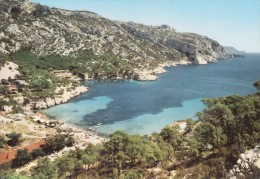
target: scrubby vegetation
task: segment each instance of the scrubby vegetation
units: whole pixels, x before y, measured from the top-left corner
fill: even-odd
[[[75,141],[73,137],[64,135],[63,134],[59,134],[49,139],[39,148],[35,149],[30,152],[26,149],[18,149],[17,152],[15,159],[13,159],[10,165],[10,168],[17,168],[29,163],[30,162],[40,157],[43,157],[53,153],[62,150],[65,146],[70,147],[74,145]],[[13,133],[6,134],[9,139],[7,142],[4,137],[0,135],[0,147],[4,147],[4,143],[5,145],[6,143],[11,146],[15,146],[19,144],[21,140],[21,133],[17,133],[13,132]],[[3,172],[7,169],[0,165],[0,175],[1,177],[1,172]]]
[[[32,174],[33,178],[40,178],[45,175],[51,176],[54,178],[78,177],[79,178],[118,178],[122,179],[129,178],[135,178],[154,177],[158,175],[162,178],[167,178],[167,171],[176,170],[176,178],[182,178],[188,175],[188,178],[225,178],[226,173],[236,162],[240,153],[253,147],[260,142],[260,92],[245,97],[234,95],[212,99],[202,99],[207,107],[204,111],[197,114],[198,120],[187,119],[185,131],[180,132],[179,126],[168,126],[162,129],[160,133],[154,133],[150,136],[130,135],[122,131],[118,131],[113,133],[109,136],[110,140],[100,145],[90,145],[84,149],[77,149],[62,157],[53,162],[46,159],[39,160],[38,165],[32,169]],[[57,138],[51,139],[42,149],[45,154],[60,150],[66,145],[64,135]],[[162,168],[161,172],[156,174],[147,169],[157,167]],[[32,155],[43,156],[41,151],[34,151]],[[5,176],[13,175],[9,172]]]
[[[62,76],[55,75],[55,71],[64,71],[64,73],[70,73],[83,79],[86,78],[97,78],[108,79],[120,77],[125,78],[133,78],[133,65],[109,53],[106,53],[101,55],[97,55],[91,50],[87,50],[68,56],[48,55],[50,56],[38,56],[26,50],[22,50],[9,55],[7,55],[0,53],[0,66],[4,64],[7,61],[11,61],[20,66],[19,67],[18,71],[22,74],[16,78],[26,83],[24,84],[15,83],[15,80],[9,79],[11,80],[2,79],[0,85],[0,93],[4,96],[11,94],[15,94],[19,92],[29,99],[35,100],[42,99],[56,95],[63,92],[54,91],[59,87],[64,87],[70,84],[74,87],[78,86],[80,83],[72,79]],[[11,91],[10,86],[15,86],[11,88],[15,91]]]
[[[0,52],[0,66],[3,66],[4,65],[6,61],[10,61],[10,57],[9,56],[5,54]]]
[[[255,88],[260,89],[260,80],[259,80],[255,82],[254,85]]]
[[[14,62],[15,63],[19,65],[19,71],[21,72],[21,76],[17,77],[21,80],[25,80],[26,84],[28,85],[24,86],[22,92],[30,99],[39,99],[43,98],[50,97],[56,94],[55,89],[59,86],[68,85],[68,84],[73,81],[67,79],[61,78],[56,76],[50,71],[52,68],[46,65],[49,64],[42,58],[38,58],[37,56],[26,51],[21,51],[15,53],[11,56]]]
[[[91,50],[86,50],[70,56],[65,56],[51,55],[43,57],[39,57],[27,51],[21,51],[17,52],[12,55],[16,63],[20,64],[23,70],[23,74],[28,77],[28,71],[33,67],[38,70],[43,70],[47,71],[52,70],[68,70],[74,74],[84,78],[84,74],[89,74],[89,77],[96,78],[115,78],[119,76],[128,75],[132,73],[133,67],[132,65],[121,59],[112,54],[106,53],[102,55],[97,55]]]
[[[4,143],[5,145],[7,141],[5,139],[3,135],[0,135],[0,148],[3,148],[4,147]]]
[[[7,137],[10,139],[7,141],[8,145],[13,146],[19,145],[21,141],[22,134],[20,133],[13,132],[8,134],[7,133]]]
[[[212,99],[202,99],[207,107],[204,111],[197,113],[198,120],[194,122],[191,118],[186,120],[187,125],[184,131],[180,131],[179,126],[168,126],[162,129],[160,133],[154,133],[149,136],[130,135],[122,131],[117,131],[109,136],[110,140],[100,145],[95,146],[90,145],[84,149],[77,149],[62,157],[53,162],[48,159],[43,157],[54,152],[58,152],[66,146],[73,146],[74,142],[74,138],[60,135],[50,139],[40,148],[29,152],[25,149],[23,150],[18,150],[16,158],[12,162],[11,168],[20,167],[39,157],[44,158],[38,161],[38,165],[31,170],[31,175],[24,174],[18,175],[10,171],[4,172],[1,176],[5,178],[42,178],[47,175],[50,178],[64,178],[68,177],[91,178],[135,178],[154,177],[159,174],[161,178],[167,178],[167,171],[175,170],[177,178],[187,177],[188,173],[190,178],[224,178],[226,173],[236,162],[239,155],[247,149],[252,148],[260,142],[260,92],[245,97],[234,95]],[[0,64],[5,63],[6,59],[18,64],[21,75],[19,79],[23,80],[28,84],[24,85],[20,84],[15,86],[29,99],[36,99],[49,97],[56,94],[55,89],[59,86],[65,86],[69,84],[78,85],[78,83],[69,79],[58,77],[52,72],[55,70],[66,70],[82,78],[87,74],[91,77],[96,78],[112,78],[128,76],[133,74],[134,64],[130,64],[110,54],[96,55],[92,51],[88,50],[72,56],[55,56],[39,57],[26,51],[22,51],[14,53],[10,57],[5,55],[0,56]],[[9,93],[8,87],[15,82],[11,79],[1,81],[0,92],[3,96],[9,96],[8,100],[0,97],[0,109],[7,105],[12,105],[14,113],[22,110]],[[13,146],[19,145],[20,137],[19,133],[12,133],[7,135],[8,141],[3,137],[0,136],[0,147],[3,147],[6,143]],[[161,172],[156,174],[149,170],[147,170],[153,168],[162,168]],[[253,84],[259,90],[259,80]]]

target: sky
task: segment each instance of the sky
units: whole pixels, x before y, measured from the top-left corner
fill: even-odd
[[[239,50],[243,50],[247,52],[256,52],[260,53],[260,0],[31,0],[31,1],[58,8],[73,10],[85,10],[97,13],[104,17],[113,20],[126,21],[131,21],[148,25],[160,25],[165,24],[170,26],[179,32],[191,32],[201,34],[218,41],[221,45],[228,46],[233,46]]]

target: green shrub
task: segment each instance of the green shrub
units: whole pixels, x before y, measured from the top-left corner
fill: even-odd
[[[75,143],[75,139],[71,136],[69,136],[66,140],[66,146],[68,147],[72,147]]]
[[[22,135],[21,133],[12,132],[12,133],[7,134],[7,136],[9,139],[7,143],[9,143],[7,144],[11,146],[15,146],[19,144],[20,144]]]
[[[35,159],[42,156],[45,156],[45,153],[42,148],[40,148],[32,150],[31,155],[33,159]]]
[[[1,79],[1,83],[4,85],[9,85],[9,82],[5,79]]]
[[[4,136],[0,135],[0,148],[3,148],[5,146],[3,145],[7,143],[7,141],[6,141]]]
[[[32,160],[32,156],[31,155],[28,151],[27,149],[22,150],[18,149],[17,151],[16,158],[12,160],[12,167],[15,167],[16,168],[24,165],[28,163]]]
[[[12,111],[13,109],[12,113],[20,113],[24,112],[23,108],[19,105],[15,105],[14,107],[13,105]]]

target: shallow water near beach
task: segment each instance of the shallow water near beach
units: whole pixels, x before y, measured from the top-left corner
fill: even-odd
[[[116,130],[123,130],[132,134],[149,134],[153,132],[159,132],[163,127],[176,121],[188,118],[194,118],[196,112],[203,110],[204,106],[200,101],[201,98],[210,98],[224,96],[232,94],[247,95],[257,90],[252,86],[253,82],[260,79],[260,54],[249,54],[244,58],[234,58],[204,65],[191,65],[168,68],[166,73],[159,76],[158,81],[146,82],[141,82],[130,80],[108,80],[104,81],[100,80],[85,81],[83,84],[90,87],[91,91],[80,96],[72,100],[65,104],[55,106],[49,109],[43,110],[43,112],[57,119],[62,119],[71,123],[79,123],[82,125],[86,125],[102,123],[102,126],[89,126],[103,134],[108,134]]]

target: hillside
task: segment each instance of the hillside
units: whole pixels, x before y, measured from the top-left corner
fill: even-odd
[[[260,93],[259,92],[246,96],[233,95],[224,97],[203,99],[204,104],[207,106],[205,110],[197,113],[198,120],[187,119],[182,121],[177,122],[162,129],[160,133],[155,132],[148,136],[132,135],[126,133],[122,131],[117,131],[109,135],[109,139],[98,145],[93,145],[89,144],[73,149],[72,146],[77,144],[71,137],[82,132],[75,132],[75,135],[66,135],[66,133],[62,132],[45,140],[45,144],[36,149],[30,153],[26,150],[18,150],[16,158],[4,165],[0,165],[0,175],[7,179],[16,178],[44,178],[47,176],[54,179],[59,178],[110,178],[127,179],[131,178],[138,179],[144,178],[177,179],[195,179],[214,178],[219,179],[223,178],[259,179],[260,175],[260,169],[259,165],[260,159],[259,153],[260,131]],[[11,142],[0,135],[0,144],[6,147]],[[84,133],[80,137],[80,141],[88,140],[89,135],[84,137]],[[19,166],[20,173],[15,173],[7,169],[15,169]],[[253,85],[259,89],[259,81]],[[30,161],[35,164],[28,168]]]
[[[225,97],[202,99],[207,108],[196,114],[197,120],[186,119],[165,127],[158,133],[153,133],[149,136],[131,135],[121,131],[117,131],[104,138],[81,126],[66,125],[63,120],[54,120],[35,111],[66,102],[72,98],[89,91],[88,87],[82,86],[79,80],[88,79],[132,79],[145,81],[158,79],[156,75],[165,72],[164,67],[173,66],[181,64],[204,64],[235,55],[225,50],[218,42],[207,37],[192,33],[180,33],[168,25],[151,26],[129,22],[112,21],[95,13],[86,11],[74,11],[52,8],[24,0],[0,0],[0,130],[0,178],[118,178],[122,179],[137,178],[231,178],[237,177],[246,178],[259,178],[260,170],[259,164],[260,122],[260,92],[246,96],[231,95]],[[260,80],[253,84],[259,91],[260,85]]]
[[[234,55],[243,56],[245,53],[245,51],[240,51],[233,47],[228,46],[224,46],[224,49],[227,54]]]
[[[173,62],[177,63],[182,60],[190,63],[203,64],[210,62],[215,61],[219,58],[225,58],[226,54],[219,43],[206,37],[190,33],[178,33],[172,28],[166,25],[158,26],[150,26],[129,22],[123,22],[113,21],[91,12],[85,11],[72,11],[52,8],[38,4],[32,3],[26,0],[17,1],[15,0],[3,0],[0,5],[0,18],[2,19],[0,23],[0,51],[6,53],[11,53],[25,49],[42,56],[50,55],[77,56],[78,52],[88,49],[92,49],[97,54],[111,53],[131,64],[138,69],[148,69],[156,67],[165,62]]]
[[[14,100],[29,109],[39,109],[48,107],[68,101],[70,98],[80,94],[89,90],[80,86],[77,80],[84,79],[134,79],[142,81],[157,80],[157,75],[165,72],[163,67],[181,64],[206,64],[228,56],[221,45],[216,41],[200,35],[189,33],[178,33],[172,28],[166,25],[156,26],[149,26],[132,22],[120,22],[110,20],[92,12],[84,11],[72,11],[53,8],[30,2],[27,0],[2,0],[0,3],[0,78],[2,84],[0,84],[0,94],[9,95],[9,97],[1,100],[9,101],[11,95],[15,96]],[[1,108],[6,105],[5,101]],[[12,105],[8,101],[8,105]]]

